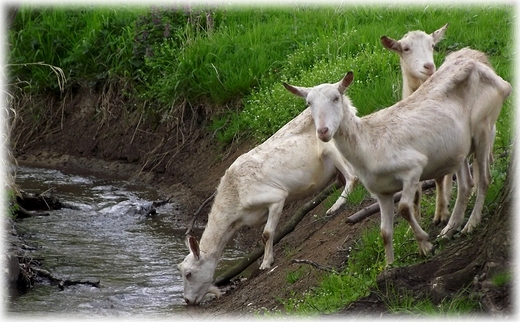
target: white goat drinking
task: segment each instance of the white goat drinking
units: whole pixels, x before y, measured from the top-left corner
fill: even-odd
[[[459,181],[456,204],[452,216],[458,218],[464,214],[471,190],[468,184],[471,180],[466,158],[473,152],[475,159],[474,164],[482,174],[489,174],[490,133],[497,119],[504,101],[511,92],[511,85],[500,77],[488,66],[470,58],[463,57],[447,61],[419,88],[410,96],[390,107],[360,118],[353,113],[355,109],[344,92],[353,80],[353,75],[350,71],[342,80],[334,84],[324,84],[309,88],[286,85],[293,94],[305,98],[314,118],[318,138],[326,142],[334,138],[337,147],[351,165],[362,183],[379,201],[381,212],[381,233],[385,247],[387,265],[393,263],[393,194],[402,190],[398,211],[404,219],[408,221],[419,245],[419,253],[426,254],[431,251],[433,246],[428,240],[429,236],[418,224],[413,214],[414,196],[422,180],[437,178],[455,172]],[[471,216],[464,230],[471,231],[480,217],[489,182],[487,175],[480,175],[478,180],[477,199]]]
[[[335,175],[338,169],[344,176],[346,182],[344,194],[348,193],[357,179],[352,174],[350,167],[332,142],[322,142],[315,137],[316,130],[310,110],[306,110],[289,122],[263,143],[237,158],[221,178],[214,201],[208,217],[208,222],[199,242],[192,236],[187,236],[187,245],[190,252],[179,266],[183,280],[185,301],[189,304],[198,305],[207,293],[220,294],[219,290],[212,282],[217,263],[227,243],[241,226],[253,226],[266,223],[262,237],[265,244],[264,257],[260,269],[270,268],[274,261],[273,246],[274,232],[280,218],[284,205],[289,202],[306,197],[322,189]]]
[[[403,81],[402,98],[403,99],[409,96],[423,84],[436,70],[433,54],[435,45],[443,39],[448,23],[430,34],[420,30],[408,32],[399,40],[395,40],[386,36],[381,36],[381,42],[385,48],[397,53],[399,55]],[[433,222],[436,224],[440,223],[445,224],[448,222],[449,214],[448,206],[452,188],[452,174],[435,179],[436,187],[436,208]],[[421,219],[420,210],[420,201],[422,194],[422,188],[419,186],[415,200],[415,215],[417,220]]]

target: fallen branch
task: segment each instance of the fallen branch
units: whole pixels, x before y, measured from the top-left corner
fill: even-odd
[[[337,273],[337,271],[335,269],[322,265],[310,260],[300,259],[294,259],[290,261],[292,262],[290,263],[307,264],[308,264],[318,269],[333,273]]]
[[[336,182],[330,185],[317,196],[301,207],[279,231],[275,234],[273,243],[276,244],[285,236],[294,230],[297,225],[304,217],[324,200],[341,186],[338,182]],[[264,246],[257,248],[244,257],[239,263],[229,269],[216,279],[215,285],[219,286],[224,285],[230,281],[234,277],[239,274],[264,254]]]
[[[352,224],[357,223],[374,214],[380,211],[379,203],[377,202],[373,204],[364,208],[350,216],[345,221]],[[435,180],[427,180],[422,183],[422,190],[426,190],[435,187]],[[394,203],[399,202],[403,192],[399,192],[394,195]]]
[[[54,210],[58,210],[62,208],[62,204],[56,197],[52,196],[44,196],[41,194],[35,195],[31,195],[23,191],[19,194],[21,195],[16,197],[16,203],[20,205],[23,208],[30,211],[41,211]]]
[[[299,210],[274,237],[274,245],[285,236],[294,230],[297,224],[304,218],[306,214],[312,210],[342,185],[338,181],[330,185],[311,201],[307,203],[301,208]],[[264,246],[257,248],[244,257],[239,263],[229,269],[216,279],[215,285],[220,286],[224,285],[229,282],[232,278],[239,274],[264,254]],[[345,220],[349,223],[356,223],[366,218],[375,213],[379,212],[379,205],[377,202],[367,207],[366,207],[352,215]],[[426,190],[435,187],[435,180],[427,180],[422,183],[422,190]],[[394,202],[398,202],[401,197],[401,192],[394,194]]]
[[[213,194],[204,201],[195,213],[188,229],[185,234],[186,235],[192,234],[193,232],[193,230],[194,224],[198,216],[202,210],[215,196],[217,192],[218,191],[214,191]]]
[[[52,282],[57,284],[60,289],[63,290],[65,286],[76,285],[89,285],[98,288],[100,287],[100,281],[96,279],[96,280],[92,281],[88,280],[71,280],[65,279],[65,280],[57,277],[48,271],[37,267],[33,267],[32,269],[38,274],[38,276],[44,277],[48,279]]]
[[[28,218],[38,216],[47,216],[51,215],[49,213],[45,213],[30,211],[26,210],[26,209],[19,205],[16,205],[14,208],[14,214],[15,218],[20,219]]]
[[[140,213],[139,219],[140,218],[146,217],[145,218],[157,215],[157,211],[156,208],[164,205],[170,202],[170,201],[173,196],[173,195],[164,200],[156,201],[154,201],[144,206],[134,207],[133,207],[128,210],[127,210],[126,214],[130,214],[133,215],[137,213]]]

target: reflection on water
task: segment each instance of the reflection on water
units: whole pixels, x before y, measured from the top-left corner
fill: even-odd
[[[70,286],[60,291],[56,285],[38,284],[26,294],[11,300],[8,309],[9,313],[34,315],[81,314],[108,316],[162,316],[185,312],[186,307],[182,298],[182,281],[176,266],[187,254],[184,238],[185,227],[179,227],[180,217],[179,207],[173,202],[157,208],[157,216],[144,217],[135,210],[163,198],[154,190],[115,178],[100,178],[86,173],[70,172],[38,168],[20,167],[17,172],[17,184],[27,192],[40,193],[53,187],[53,193],[60,201],[75,207],[50,212],[51,216],[29,218],[19,222],[16,227],[29,245],[38,248],[30,254],[43,263],[43,267],[59,277],[69,279],[99,279],[101,287],[97,288],[83,285]],[[217,270],[216,276],[243,254],[230,246],[225,252]]]

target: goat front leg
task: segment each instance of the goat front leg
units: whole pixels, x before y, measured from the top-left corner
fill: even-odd
[[[269,210],[268,219],[263,231],[262,238],[265,245],[264,257],[260,269],[262,270],[270,268],[274,262],[274,251],[273,249],[274,233],[280,219],[284,204],[284,200],[283,202],[274,203],[269,206]]]
[[[346,176],[343,174],[345,178],[346,184],[345,182],[345,187],[340,196],[332,206],[326,211],[326,215],[332,215],[336,213],[346,202],[349,194],[352,190],[358,179],[355,177],[351,175]]]
[[[353,175],[354,171],[350,165],[340,153],[333,143],[333,141],[322,146],[323,150],[322,151],[323,155],[330,159],[334,165],[339,171],[343,175],[345,182],[345,187],[339,198],[336,201],[326,212],[326,215],[332,215],[339,211],[342,206],[346,203],[348,195],[358,181],[357,177]]]

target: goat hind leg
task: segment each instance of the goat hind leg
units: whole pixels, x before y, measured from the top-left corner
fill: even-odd
[[[489,162],[489,153],[488,149],[482,149],[482,151],[476,151],[474,163],[474,169],[478,169],[478,175],[475,179],[477,184],[475,204],[469,219],[465,226],[461,232],[464,234],[470,233],[480,222],[485,198],[490,182],[491,175],[490,171]]]
[[[265,248],[263,261],[260,267],[262,270],[270,268],[274,262],[274,249],[273,251],[274,243],[274,234],[283,210],[284,202],[273,203],[269,206],[269,210],[268,219],[263,231],[262,238],[265,245]]]
[[[404,186],[402,196],[398,207],[400,215],[406,220],[407,220],[414,234],[415,238],[418,243],[419,249],[419,253],[422,255],[427,255],[433,249],[433,245],[428,241],[429,235],[422,229],[417,221],[416,214],[416,210],[411,208],[416,206],[417,194],[418,189],[421,189],[421,185],[419,181],[416,184],[412,184],[408,186]],[[413,203],[409,202],[413,200]]]
[[[441,224],[445,224],[448,222],[449,214],[448,206],[451,195],[452,183],[452,174],[451,174],[435,179],[436,189],[436,208],[434,217],[434,221],[433,221],[435,225]]]
[[[454,208],[447,225],[446,225],[438,236],[444,238],[451,238],[460,227],[462,223],[464,215],[465,210],[466,210],[471,193],[473,182],[471,176],[467,159],[464,159],[461,163],[460,168],[456,171],[457,181],[457,196]]]

